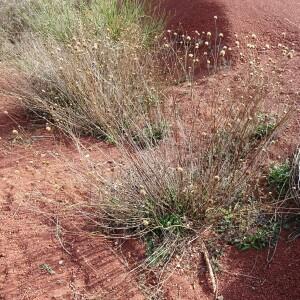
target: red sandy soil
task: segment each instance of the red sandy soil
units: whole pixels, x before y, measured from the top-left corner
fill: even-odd
[[[47,132],[44,125],[33,126],[22,110],[15,106],[16,99],[0,96],[0,292],[0,299],[6,300],[37,299],[144,299],[133,275],[129,272],[121,255],[116,251],[111,242],[82,230],[84,224],[80,219],[72,217],[62,208],[65,202],[75,204],[83,200],[80,185],[73,180],[72,171],[61,161],[66,157],[76,164],[80,159],[73,146],[54,132]],[[300,18],[300,2],[296,0],[202,0],[166,0],[161,3],[171,17],[169,27],[177,28],[180,22],[180,28],[186,31],[199,30],[213,30],[213,15],[218,15],[218,29],[234,41],[233,33],[256,34],[262,42],[276,45],[280,42],[299,50]],[[219,294],[227,300],[242,299],[300,299],[300,239],[286,243],[287,234],[283,234],[271,263],[267,263],[268,250],[239,252],[235,248],[227,247],[220,263],[224,271],[218,274]],[[290,155],[300,141],[299,100],[300,60],[298,55],[286,65],[281,79],[285,83],[283,93],[290,96],[289,103],[294,102],[295,116],[265,159],[271,161]],[[165,290],[166,299],[213,299],[204,274],[206,270],[199,253],[195,253],[190,270],[184,264],[170,279]],[[101,143],[97,145],[103,152],[93,150],[93,141],[85,141],[90,146],[90,155],[96,157],[110,172],[111,166],[104,164],[109,158],[118,159],[118,154],[114,148]],[[184,101],[185,87],[178,87],[174,93]],[[203,95],[207,80],[199,81],[199,95]],[[49,265],[55,273],[51,275],[39,267],[43,264]],[[1,87],[8,85],[9,75],[3,75],[0,81]],[[17,138],[12,133],[13,128],[19,130],[21,138]],[[61,235],[57,235],[60,224],[63,228]],[[220,77],[217,82],[225,85]],[[283,40],[282,32],[286,32],[286,36]],[[23,126],[18,128],[17,123]]]

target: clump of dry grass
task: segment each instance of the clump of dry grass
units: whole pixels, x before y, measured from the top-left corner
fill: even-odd
[[[154,25],[154,20],[143,21],[143,4],[126,0],[121,2],[111,0],[107,2],[91,1],[89,6],[81,2],[56,1],[43,3],[36,1],[25,1],[15,8],[17,17],[24,22],[23,33],[15,45],[8,45],[6,60],[12,65],[20,70],[31,85],[31,89],[26,93],[19,89],[13,90],[28,108],[38,114],[42,113],[44,117],[65,131],[77,134],[89,134],[115,141],[120,136],[128,136],[142,144],[145,137],[150,134],[150,139],[154,140],[153,131],[158,131],[161,136],[165,130],[161,116],[161,108],[164,97],[156,78],[157,68],[156,62],[149,44],[153,34],[159,28],[161,23]]]
[[[251,202],[259,203],[257,196],[257,179],[260,173],[258,165],[261,155],[266,149],[274,133],[285,121],[287,114],[279,115],[274,124],[265,135],[257,137],[257,129],[261,124],[261,113],[266,111],[266,98],[273,88],[271,81],[257,66],[250,65],[247,72],[238,77],[239,85],[230,91],[225,90],[220,97],[218,88],[210,100],[208,117],[199,125],[196,115],[206,106],[196,95],[194,90],[188,106],[194,117],[192,123],[185,122],[188,116],[184,108],[177,104],[171,105],[172,112],[169,112],[171,128],[169,136],[162,141],[158,147],[140,151],[131,151],[136,147],[128,148],[128,144],[120,144],[118,148],[124,161],[129,163],[122,166],[112,179],[109,178],[93,165],[86,178],[92,198],[87,208],[82,208],[105,234],[114,238],[142,238],[148,247],[147,256],[143,266],[166,265],[174,254],[183,251],[186,246],[196,239],[208,228],[215,229],[224,217],[224,212],[231,210],[239,217],[247,219],[240,222],[249,227],[253,225],[260,212],[259,206],[250,213]],[[164,273],[165,267],[159,270]]]
[[[53,42],[45,44],[36,38],[33,42],[28,39],[23,41],[19,52],[21,56],[18,60],[18,64],[22,69],[25,75],[31,83],[31,91],[27,95],[19,91],[23,101],[27,107],[33,111],[47,113],[49,119],[63,130],[99,136],[116,137],[122,135],[122,133],[134,136],[149,124],[160,124],[160,109],[164,96],[155,82],[151,73],[155,73],[155,67],[151,55],[125,41],[121,44],[116,45],[105,34],[102,39],[97,41],[88,41],[83,38],[74,38],[72,42],[65,47]]]
[[[258,220],[267,218],[260,218],[264,208],[260,187],[261,172],[260,161],[274,135],[285,122],[289,115],[287,111],[276,113],[268,108],[270,101],[278,101],[280,95],[273,71],[276,66],[262,64],[258,56],[259,46],[242,48],[241,42],[231,50],[244,54],[240,58],[242,64],[240,72],[233,75],[226,88],[218,86],[218,74],[213,75],[203,97],[198,96],[191,65],[195,65],[198,54],[192,58],[189,54],[193,46],[187,43],[183,52],[178,53],[168,47],[173,47],[170,43],[163,49],[172,52],[167,67],[175,80],[183,74],[188,83],[185,87],[187,101],[177,101],[176,97],[171,97],[164,109],[163,118],[169,126],[169,134],[155,147],[148,147],[142,151],[133,139],[118,138],[118,150],[123,162],[110,178],[103,170],[103,166],[98,167],[96,162],[89,161],[91,168],[83,172],[83,178],[89,191],[90,199],[86,206],[80,206],[80,211],[102,231],[109,238],[125,239],[136,238],[140,239],[146,244],[146,258],[139,267],[146,271],[151,267],[156,267],[158,285],[163,284],[169,263],[176,253],[183,253],[197,239],[204,239],[203,233],[208,230],[217,232],[228,230],[223,225],[230,215],[230,228],[234,227],[234,233],[242,235],[240,240],[250,232],[255,232]],[[224,66],[222,62],[224,45],[215,54],[222,57],[213,59],[208,71],[214,73]],[[180,71],[172,75],[172,66]],[[261,243],[258,237],[259,245],[267,244],[266,239]],[[189,60],[185,65],[183,61],[185,57]],[[269,233],[263,237],[269,239]],[[214,48],[210,55],[214,56]],[[207,65],[199,65],[207,69]]]

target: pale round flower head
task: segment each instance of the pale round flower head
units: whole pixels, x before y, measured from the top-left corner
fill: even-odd
[[[211,36],[211,32],[207,32],[207,36],[211,37],[209,36]]]
[[[249,44],[251,43],[247,44],[247,48],[251,49],[255,49],[257,47],[253,44]]]
[[[219,36],[221,38],[225,37],[224,36],[223,33],[220,33]]]
[[[181,167],[177,167],[177,169],[176,170],[181,173],[185,170]]]
[[[193,58],[194,55],[191,53],[188,55],[190,58]]]
[[[253,33],[251,36],[254,40],[255,39],[257,38],[256,34]]]
[[[190,38],[192,37],[188,36],[185,38],[190,41],[192,39]]]
[[[207,47],[209,45],[208,41],[206,41],[205,44]]]
[[[220,52],[220,56],[225,56],[225,52],[226,54],[225,50],[221,50]]]
[[[217,20],[218,18],[218,16],[214,16],[214,19]]]
[[[46,126],[45,130],[46,129],[47,132],[48,130],[50,132],[52,130],[50,126]]]
[[[207,60],[207,63],[208,65],[211,64],[210,60]]]
[[[146,226],[148,226],[150,224],[149,220],[144,219],[143,221],[143,225]]]
[[[15,135],[18,135],[19,131],[18,133],[18,130],[14,129],[13,131],[12,129],[12,133]]]
[[[142,189],[138,192],[142,195],[145,196],[147,193],[145,189]]]

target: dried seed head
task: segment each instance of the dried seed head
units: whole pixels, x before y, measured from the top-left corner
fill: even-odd
[[[143,225],[146,226],[148,226],[150,224],[149,220],[144,219],[143,221]]]
[[[142,189],[138,192],[142,195],[145,196],[147,193],[145,189]]]

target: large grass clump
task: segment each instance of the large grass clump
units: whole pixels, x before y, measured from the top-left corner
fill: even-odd
[[[156,77],[157,70],[152,48],[155,34],[159,34],[163,23],[146,15],[142,1],[118,1],[114,0],[104,1],[83,1],[34,0],[30,1],[20,1],[6,7],[8,21],[2,25],[2,32],[6,33],[6,43],[2,48],[3,56],[10,65],[20,70],[30,83],[30,91],[14,90],[30,110],[42,115],[66,131],[78,134],[90,134],[114,139],[118,136],[128,136],[135,140],[139,133],[160,125],[160,109],[163,99]]]
[[[120,151],[128,163],[120,168],[119,172],[111,179],[94,166],[86,177],[93,199],[83,211],[92,211],[90,216],[103,231],[107,235],[114,238],[137,237],[145,241],[147,248],[146,266],[164,264],[176,253],[184,251],[191,242],[198,238],[209,228],[217,232],[228,211],[233,212],[232,222],[235,222],[235,232],[241,235],[254,226],[262,210],[259,204],[258,192],[259,162],[275,131],[284,122],[286,115],[277,118],[273,126],[262,136],[256,137],[257,128],[262,124],[261,115],[265,110],[265,100],[270,90],[269,79],[259,72],[259,74],[241,77],[240,86],[233,91],[223,91],[223,100],[212,99],[209,106],[210,113],[205,120],[205,129],[200,127],[196,118],[188,125],[179,116],[182,108],[173,106],[175,118],[172,122],[172,133],[157,147],[138,153],[129,151],[125,145]],[[190,106],[195,114],[205,107],[200,105],[198,97],[192,96]],[[201,130],[205,130],[204,136]]]

